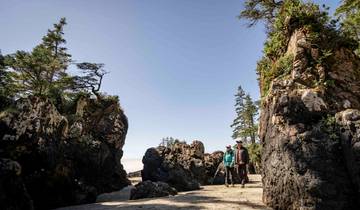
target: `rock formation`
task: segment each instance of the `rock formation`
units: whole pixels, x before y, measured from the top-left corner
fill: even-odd
[[[176,195],[177,193],[176,189],[175,189],[171,187],[166,183],[162,182],[153,182],[148,180],[139,183],[134,186],[136,187],[131,190],[130,199],[132,200],[146,198],[162,197],[172,195]]]
[[[142,171],[142,177],[143,181],[149,180],[154,182],[159,181],[165,182],[179,191],[182,191],[199,189],[200,185],[211,184],[218,165],[222,160],[222,152],[216,152],[212,154],[204,154],[204,146],[202,142],[198,141],[194,141],[191,145],[184,143],[178,142],[169,147],[160,146],[156,148],[149,148],[144,155],[143,160],[144,167]]]
[[[24,206],[32,206],[36,209],[48,209],[62,206],[94,202],[98,194],[118,190],[130,184],[127,178],[120,161],[123,154],[122,149],[127,131],[127,119],[116,100],[110,97],[104,98],[100,101],[87,97],[80,97],[75,104],[62,113],[47,99],[32,96],[17,100],[14,106],[5,110],[0,113],[0,158],[1,178],[0,188],[1,192],[0,201],[0,209],[28,209]],[[4,180],[8,180],[14,184],[9,185]],[[16,199],[11,199],[16,192]],[[22,199],[23,207],[19,206]]]
[[[271,82],[269,91],[263,99],[260,123],[260,138],[263,144],[262,161],[262,170],[264,191],[263,196],[264,202],[275,209],[357,209],[360,205],[360,173],[359,168],[360,164],[360,129],[360,59],[340,41],[339,37],[331,37],[326,34],[319,34],[320,39],[313,39],[314,32],[305,27],[300,26],[291,31],[286,53],[282,56],[292,56],[291,71],[288,75],[276,78]]]

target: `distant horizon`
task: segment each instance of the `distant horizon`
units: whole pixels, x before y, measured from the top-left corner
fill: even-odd
[[[235,116],[234,105],[234,95],[239,85],[255,99],[259,99],[259,91],[256,70],[256,63],[261,58],[263,46],[266,36],[264,26],[259,24],[252,28],[247,28],[246,23],[237,18],[242,7],[243,1],[231,0],[225,2],[213,0],[179,1],[159,0],[155,1],[137,0],[111,0],[104,2],[90,0],[86,2],[65,0],[59,1],[50,1],[32,0],[26,1],[16,0],[12,1],[0,0],[0,22],[2,26],[0,37],[0,49],[3,54],[13,53],[17,50],[29,51],[40,42],[47,30],[62,17],[66,17],[68,24],[65,28],[66,45],[75,60],[104,63],[106,70],[111,72],[104,79],[102,89],[106,93],[119,96],[120,103],[129,120],[129,128],[124,148],[124,159],[141,159],[148,147],[157,147],[162,138],[169,136],[185,140],[189,143],[197,139],[204,143],[206,152],[210,153],[219,150],[224,150],[226,145],[234,143],[230,126]],[[315,0],[320,4],[324,3],[331,7],[332,13],[340,1]]]

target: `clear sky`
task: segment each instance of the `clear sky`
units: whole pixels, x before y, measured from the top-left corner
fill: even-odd
[[[255,99],[259,99],[259,91],[255,73],[256,61],[261,57],[265,33],[264,28],[260,25],[254,28],[248,29],[243,22],[238,20],[237,16],[242,7],[243,0],[94,0],[0,0],[0,48],[3,54],[11,53],[17,50],[31,50],[41,39],[48,29],[62,17],[66,17],[68,22],[64,32],[69,51],[75,60],[104,63],[106,68],[110,73],[105,77],[102,90],[112,95],[118,95],[122,106],[129,119],[129,128],[124,151],[124,158],[141,158],[147,148],[159,145],[161,137],[172,136],[191,142],[194,138],[203,141],[207,151],[223,150],[226,145],[234,142],[231,138],[232,130],[229,126],[234,118],[234,95],[239,84]],[[339,0],[317,0],[318,3],[325,3],[334,9]]]

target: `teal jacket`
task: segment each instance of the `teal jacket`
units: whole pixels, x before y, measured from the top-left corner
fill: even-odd
[[[231,151],[225,151],[223,158],[223,162],[225,167],[227,166],[232,167],[234,166],[235,158],[234,150],[229,150]]]

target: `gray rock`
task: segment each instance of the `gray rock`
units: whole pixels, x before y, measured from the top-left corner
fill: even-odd
[[[203,144],[199,141],[195,141],[190,145],[179,142],[167,148],[162,146],[157,148],[149,148],[144,155],[143,160],[144,167],[142,171],[142,180],[159,181],[165,182],[179,191],[183,191],[199,189],[200,185],[212,184],[217,167],[222,161],[222,152],[216,152],[212,154],[205,154]]]
[[[145,198],[152,198],[156,197],[173,196],[177,194],[177,190],[175,188],[171,187],[166,183],[162,182],[152,182],[148,180],[149,181],[144,181],[139,183],[135,185],[135,188],[131,189],[130,198],[132,200],[140,199]]]

